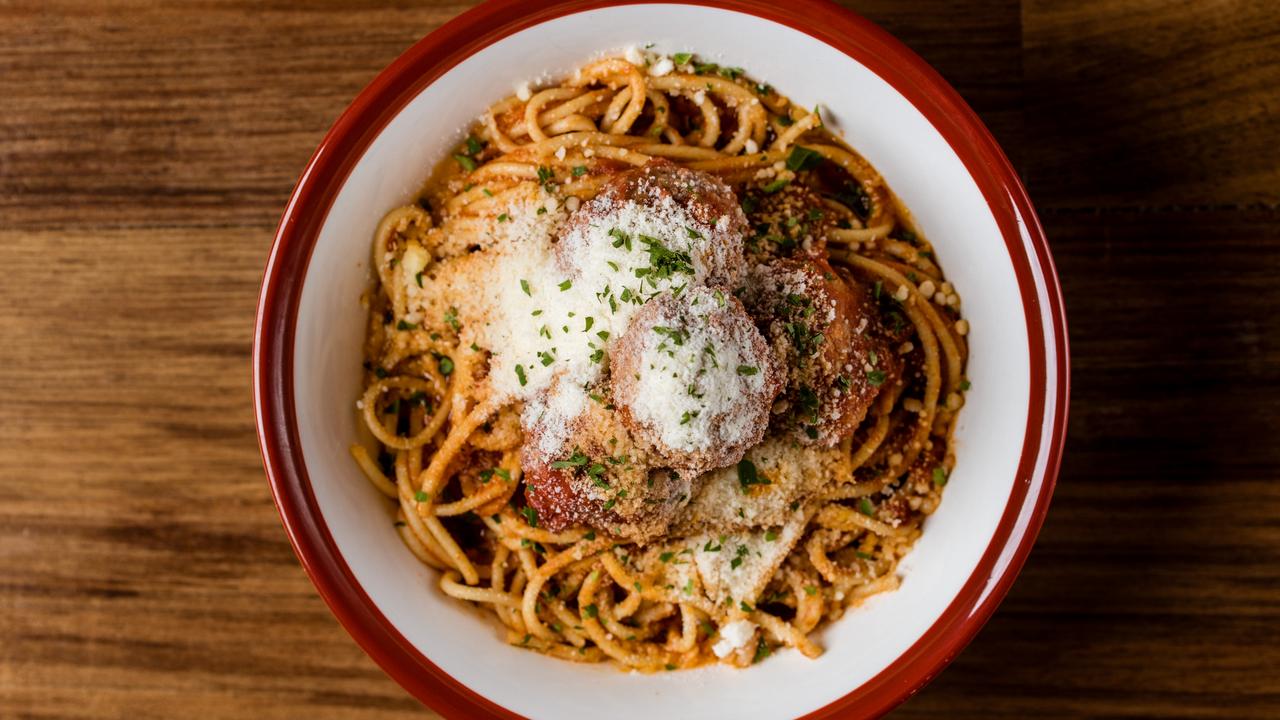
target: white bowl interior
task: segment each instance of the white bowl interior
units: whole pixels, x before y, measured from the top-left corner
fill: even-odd
[[[321,230],[304,282],[294,347],[296,410],[305,462],[323,518],[351,570],[378,608],[420,652],[460,682],[513,712],[532,717],[574,717],[606,707],[614,718],[788,717],[819,709],[873,677],[903,653],[934,623],[971,574],[993,533],[1013,487],[1029,410],[1029,360],[1025,318],[1009,255],[984,198],[958,157],[921,113],[877,75],[839,51],[805,34],[750,15],[703,7],[638,5],[597,10],[564,17],[506,38],[469,58],[422,92],[376,138],[345,181]],[[970,390],[957,432],[959,458],[942,503],[902,568],[901,589],[873,599],[819,635],[827,653],[813,661],[789,651],[746,670],[715,668],[648,676],[558,661],[505,645],[494,622],[439,593],[435,576],[405,549],[395,533],[391,505],[365,481],[345,450],[353,439],[363,437],[356,414],[365,314],[357,300],[369,281],[370,236],[383,213],[410,200],[432,166],[488,104],[510,93],[519,81],[562,75],[602,52],[652,42],[660,52],[695,51],[718,62],[739,66],[805,106],[822,105],[826,119],[880,170],[936,247],[939,260],[961,295],[971,327]]]

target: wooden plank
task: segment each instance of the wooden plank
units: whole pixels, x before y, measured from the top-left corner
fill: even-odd
[[[1035,200],[1042,206],[1093,207],[1190,205],[1206,206],[1280,202],[1280,168],[1275,110],[1280,100],[1280,17],[1273,2],[1180,2],[1176,0],[1089,0],[1082,2],[1026,0],[1023,13],[1027,115],[1026,166]]]

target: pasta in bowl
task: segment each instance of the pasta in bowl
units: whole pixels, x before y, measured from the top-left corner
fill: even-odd
[[[438,571],[444,593],[492,609],[509,643],[580,662],[607,660],[643,672],[695,667],[714,661],[747,666],[786,646],[817,657],[812,631],[867,596],[897,587],[896,567],[937,505],[955,460],[951,437],[963,403],[967,320],[928,243],[876,170],[823,124],[820,110],[795,106],[781,91],[689,52],[666,55],[635,49],[593,61],[564,78],[498,101],[437,169],[413,203],[391,211],[377,226],[372,255],[379,282],[370,295],[365,390],[358,406],[378,451],[354,443],[351,452],[372,483],[400,506],[396,525],[413,555]]]

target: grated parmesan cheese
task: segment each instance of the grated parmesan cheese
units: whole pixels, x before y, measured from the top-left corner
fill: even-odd
[[[749,621],[740,619],[722,625],[718,630],[719,638],[712,646],[713,653],[719,658],[723,658],[735,651],[745,646],[755,633],[757,625]]]
[[[641,339],[635,396],[630,403],[630,412],[640,423],[656,429],[658,436],[666,447],[687,452],[705,451],[714,445],[739,445],[750,438],[758,420],[749,413],[740,412],[740,398],[762,394],[769,370],[761,367],[763,358],[751,353],[750,333],[759,335],[743,312],[744,323],[734,323],[724,294],[704,287],[686,291],[684,306],[665,307],[656,319],[656,328]],[[718,316],[729,316],[730,322],[722,322]]]
[[[650,67],[649,75],[656,77],[661,77],[670,74],[674,69],[674,63],[669,57],[663,57]]]
[[[409,298],[414,311],[434,318],[453,305],[466,331],[461,344],[475,343],[491,352],[488,382],[497,399],[524,401],[524,424],[548,429],[540,435],[540,449],[550,453],[567,437],[569,422],[593,402],[586,387],[604,377],[609,347],[626,331],[633,316],[647,299],[678,286],[695,287],[738,266],[728,247],[706,240],[717,226],[698,221],[668,197],[649,203],[615,200],[582,204],[592,220],[575,224],[557,240],[571,209],[567,201],[561,206],[539,189],[505,207],[485,235],[484,253],[462,254],[431,267],[431,280]],[[654,263],[653,243],[688,256],[691,273],[673,271],[668,277],[637,277]],[[619,232],[630,238],[629,247],[617,242]]]

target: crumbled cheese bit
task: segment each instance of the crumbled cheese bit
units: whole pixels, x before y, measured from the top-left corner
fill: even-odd
[[[645,59],[643,54],[638,47],[634,45],[631,45],[624,49],[624,59],[633,65],[643,67],[645,64]]]
[[[719,639],[713,644],[712,649],[718,658],[723,658],[746,645],[755,634],[758,625],[747,620],[741,619],[727,623],[719,628]]]
[[[899,302],[905,302],[909,295],[909,291],[906,285],[900,285],[893,295],[893,298]]]
[[[566,156],[566,150],[565,146],[562,146],[557,149],[555,153],[555,157],[559,160],[563,161]]]
[[[663,57],[650,67],[649,75],[656,77],[661,77],[670,74],[674,69],[674,62],[669,58]]]
[[[759,147],[757,143],[754,139],[748,139],[745,144],[744,150],[746,154],[754,154],[759,151]]]
[[[531,98],[532,94],[529,81],[524,81],[515,86],[515,93],[517,98],[522,102],[526,102]]]
[[[956,321],[955,328],[957,335],[966,336],[969,331],[969,324],[967,320],[963,319]]]

